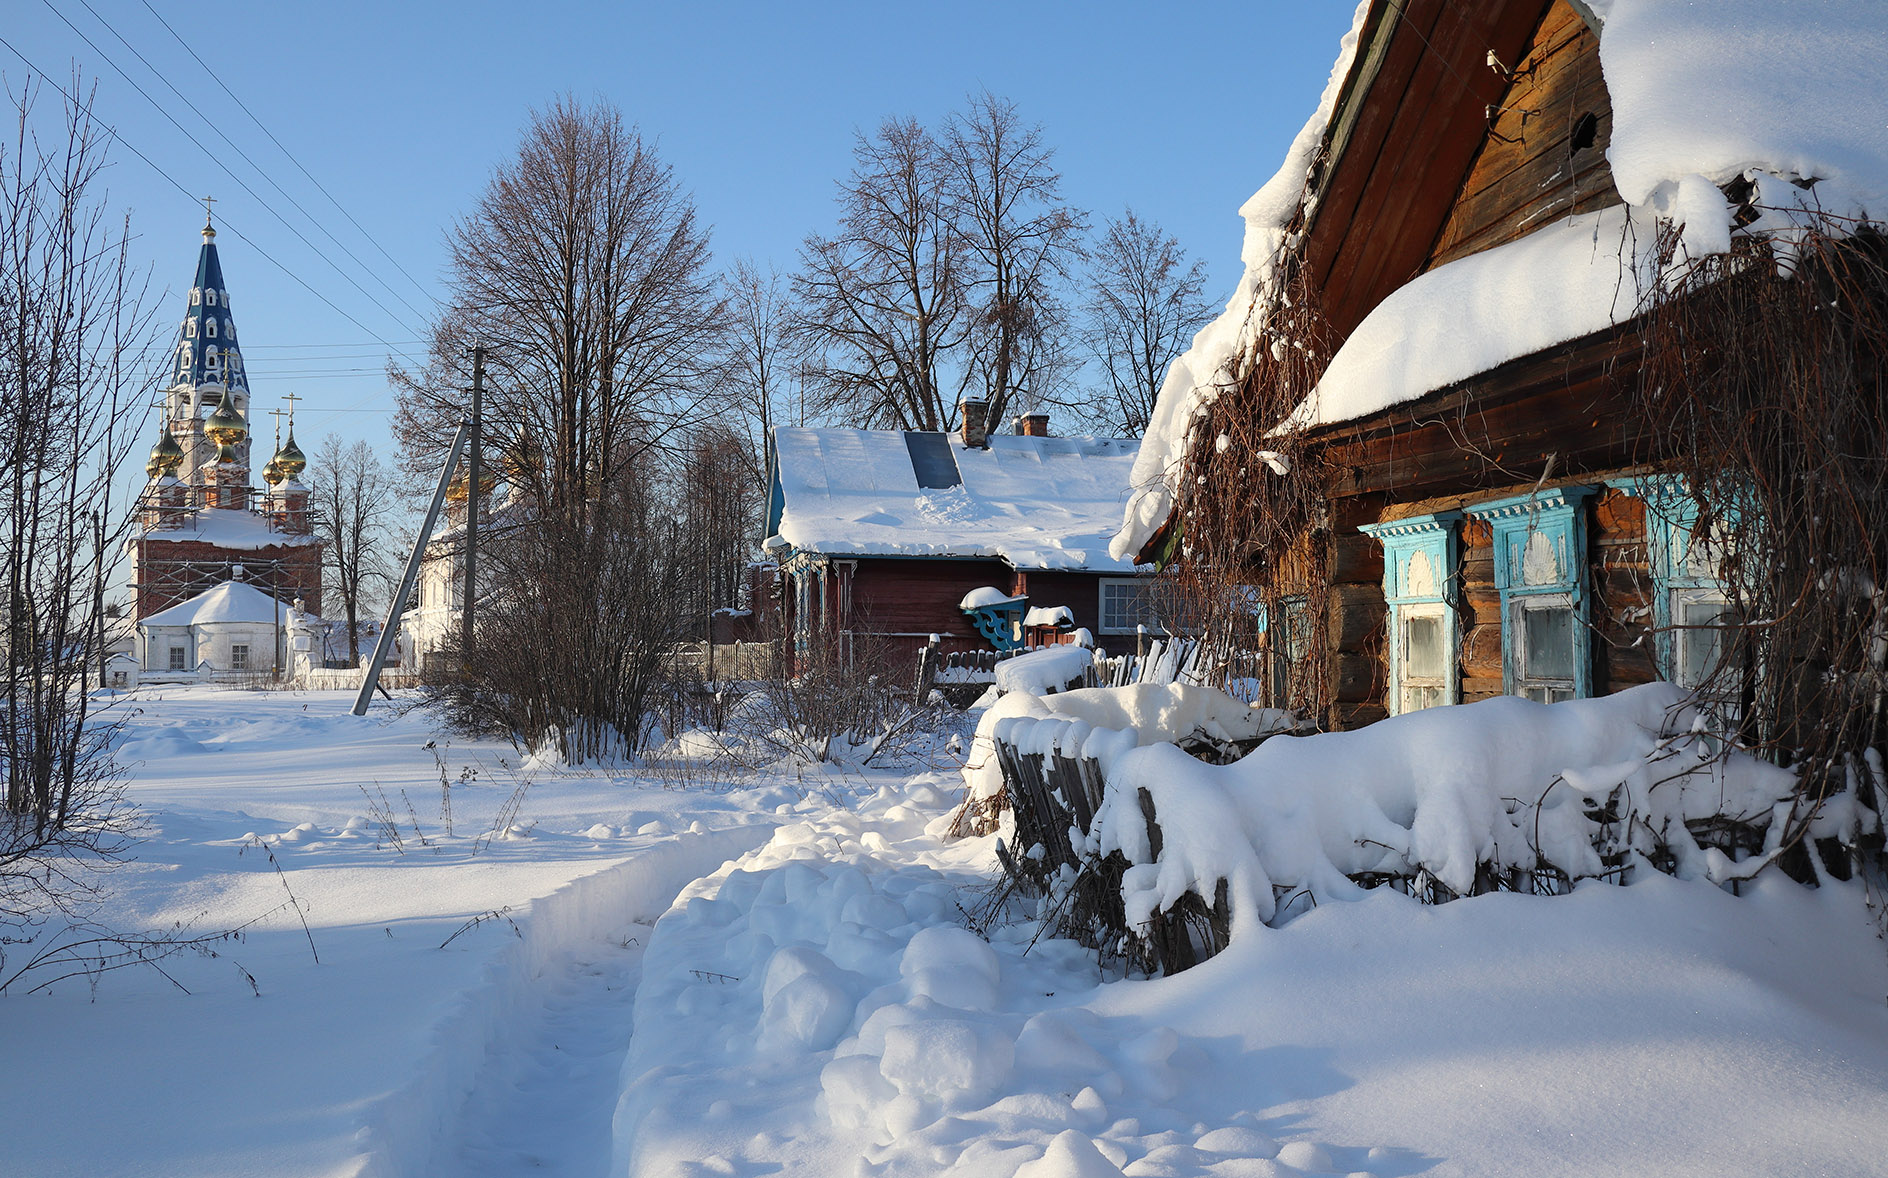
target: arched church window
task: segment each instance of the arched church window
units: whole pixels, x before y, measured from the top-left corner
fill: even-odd
[[[217,292],[214,288],[206,290],[205,295],[207,305],[213,307],[217,305]]]
[[[213,318],[206,319],[206,333],[209,338],[216,338],[218,333],[217,328],[217,320]]]
[[[189,300],[191,306],[196,306],[200,304],[202,293],[199,288],[192,288]]]
[[[194,318],[185,320],[185,329],[184,333],[187,338],[194,338],[197,334],[197,322]]]

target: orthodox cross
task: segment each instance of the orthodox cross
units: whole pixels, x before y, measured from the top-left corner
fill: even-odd
[[[199,199],[205,204],[206,210],[206,224],[210,221],[212,213],[211,205],[214,203],[215,198],[207,195]]]
[[[287,415],[289,419],[290,430],[292,434],[293,425],[294,403],[302,398],[298,394],[289,393],[283,395],[282,400],[288,403]]]
[[[281,418],[285,415],[284,410],[277,408],[269,411],[271,415],[275,418],[275,448],[279,452],[281,448]]]

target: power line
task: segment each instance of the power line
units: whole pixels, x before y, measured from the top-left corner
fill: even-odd
[[[260,205],[345,280],[393,321],[410,330],[414,330],[333,261],[214,153],[208,150],[134,79],[82,31],[52,4],[52,0],[43,0],[44,4],[161,115]]]
[[[150,63],[139,50],[93,7],[89,0],[80,0],[81,4],[156,77],[187,106],[198,114],[208,127],[246,162],[286,200],[366,273],[372,277],[397,300],[423,321],[426,315],[407,300],[356,255],[305,208],[292,194],[287,191],[264,169],[258,164],[216,124],[195,107],[185,95],[181,93],[165,74]]]
[[[328,191],[300,162],[221,79],[215,72],[168,23],[147,0],[141,0],[144,6],[251,120],[355,228],[425,297],[429,299],[437,306],[441,301],[416,280]]]
[[[104,123],[73,95],[30,60],[16,47],[0,35],[0,46],[4,46],[44,83],[50,85],[90,122],[102,129],[111,139],[121,144],[194,203],[199,197],[109,125]],[[393,353],[417,364],[419,360],[389,343],[351,314],[334,303],[295,272],[242,232],[240,228],[226,218],[223,226],[325,305]]]

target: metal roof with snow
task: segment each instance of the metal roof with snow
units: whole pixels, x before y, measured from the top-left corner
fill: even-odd
[[[286,622],[291,603],[274,599],[270,595],[241,582],[227,581],[184,602],[145,618],[141,624],[146,627],[163,626],[191,626],[215,623],[272,623],[278,620]]]
[[[1133,572],[1132,560],[1109,556],[1108,540],[1118,526],[1139,442],[1131,439],[1010,435],[990,435],[987,448],[965,447],[955,435],[882,430],[781,427],[773,432],[769,531],[796,550],[830,556],[975,557],[1002,559],[1021,569]]]

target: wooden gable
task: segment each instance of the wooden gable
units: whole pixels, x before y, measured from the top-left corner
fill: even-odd
[[[1343,339],[1389,294],[1430,268],[1526,235],[1552,218],[1619,203],[1604,156],[1612,128],[1611,104],[1601,79],[1597,36],[1569,0],[1382,0],[1365,21],[1356,58],[1328,130],[1322,175],[1314,178],[1317,200],[1301,256],[1337,338]]]
[[[1524,236],[1556,218],[1621,204],[1606,158],[1613,123],[1610,99],[1601,74],[1598,36],[1565,0],[1556,0],[1546,12],[1523,57],[1511,64],[1512,79],[1484,136],[1481,147],[1424,269],[1429,269]]]

